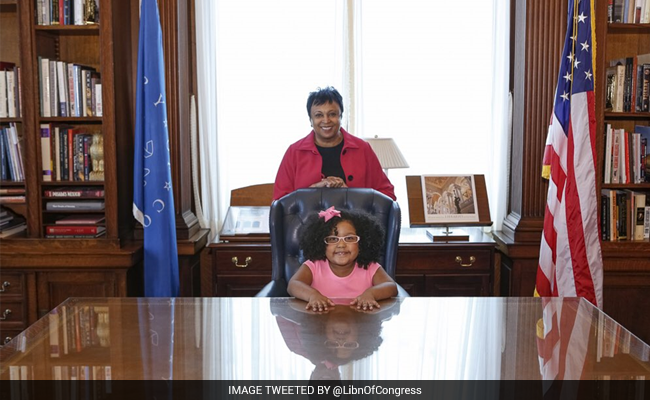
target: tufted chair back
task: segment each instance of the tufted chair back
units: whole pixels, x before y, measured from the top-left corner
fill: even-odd
[[[386,230],[386,244],[380,259],[380,263],[391,277],[395,278],[396,263],[401,221],[401,212],[398,204],[387,196],[373,189],[359,188],[309,188],[297,190],[273,202],[270,211],[270,230],[272,253],[272,281],[256,296],[261,297],[288,297],[286,290],[288,282],[305,260],[299,246],[300,240],[299,236],[301,228],[311,215],[332,206],[339,210],[362,210],[377,217]],[[400,296],[407,296],[403,289],[399,288]]]

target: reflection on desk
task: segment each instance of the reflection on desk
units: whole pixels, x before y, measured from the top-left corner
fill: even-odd
[[[584,300],[573,298],[402,298],[385,301],[380,309],[370,313],[361,313],[341,303],[330,313],[316,314],[304,310],[304,303],[288,298],[184,298],[168,299],[102,298],[70,298],[13,340],[0,351],[0,374],[2,379],[114,379],[306,380],[321,378],[351,380],[527,379],[648,379],[650,375],[650,347]]]

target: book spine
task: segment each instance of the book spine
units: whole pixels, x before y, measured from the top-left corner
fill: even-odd
[[[14,118],[17,116],[16,111],[16,107],[15,90],[16,92],[14,70],[6,71],[6,85],[7,107],[7,114],[9,118]]]
[[[79,116],[76,113],[76,102],[77,100],[75,96],[74,83],[74,65],[71,63],[67,63],[67,89],[69,101],[69,116],[75,117]]]
[[[8,156],[6,153],[5,143],[4,136],[4,129],[0,127],[0,180],[9,180],[8,164],[7,162]]]
[[[95,190],[71,189],[67,190],[55,189],[50,190],[44,190],[44,197],[48,197],[55,198],[59,197],[88,198],[99,198],[104,197],[104,190]]]
[[[50,59],[48,67],[49,71],[50,97],[50,112],[52,117],[60,116],[59,111],[59,100],[57,80],[58,80],[57,67],[57,61]]]
[[[44,182],[52,181],[52,172],[51,151],[50,147],[51,143],[50,134],[50,129],[49,125],[45,124],[41,124],[41,149],[42,171],[42,178]]]
[[[58,234],[62,235],[69,234],[98,234],[98,226],[64,226],[58,225],[56,226],[46,226],[46,234]]]

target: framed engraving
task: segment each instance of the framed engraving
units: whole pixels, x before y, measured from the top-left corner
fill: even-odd
[[[230,206],[221,232],[221,236],[240,235],[263,234],[269,235],[269,217],[270,207],[246,206]]]
[[[479,216],[476,192],[476,187],[475,180],[473,175],[421,175],[422,196],[425,221],[428,224],[438,224],[442,225],[446,224],[471,223],[479,222]]]

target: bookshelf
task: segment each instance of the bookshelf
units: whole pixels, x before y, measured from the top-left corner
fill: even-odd
[[[91,24],[47,24],[42,21],[42,4],[49,2],[0,0],[0,19],[3,43],[0,47],[0,61],[8,61],[20,67],[21,117],[0,118],[0,125],[15,124],[22,140],[24,181],[0,181],[1,188],[25,188],[25,202],[8,205],[12,213],[25,219],[27,229],[8,238],[0,239],[2,268],[0,281],[20,281],[20,289],[10,286],[0,296],[0,302],[9,295],[22,319],[14,320],[10,334],[20,331],[70,296],[127,296],[126,272],[141,261],[141,245],[132,243],[133,219],[131,215],[133,134],[135,101],[134,83],[136,62],[138,2],[123,0],[98,0],[98,22]],[[66,112],[62,111],[60,102],[50,108],[51,113],[43,112],[44,84],[43,59],[83,66],[79,71],[67,67],[60,70],[61,87],[69,84],[66,100]],[[96,238],[73,236],[52,238],[47,228],[63,217],[75,217],[86,214],[94,216],[103,234]],[[75,141],[68,139],[69,151],[58,155],[71,161],[68,179],[56,177],[56,162],[54,128],[89,135],[86,140]],[[89,85],[81,86],[80,77],[93,78],[88,95],[91,112],[74,112],[71,100],[73,94],[78,98]],[[52,176],[45,179],[43,159],[48,153],[42,127],[50,127],[52,135],[49,142]],[[51,210],[47,203],[65,201],[73,209]],[[98,209],[80,210],[78,206],[89,201],[104,203]],[[77,179],[71,178],[73,163],[80,155]],[[64,193],[62,197],[50,198],[52,192]],[[82,75],[81,69],[93,70],[92,74]],[[3,339],[5,335],[5,324],[0,324]],[[70,133],[72,139],[83,137]],[[73,4],[72,0],[59,3]]]
[[[634,110],[622,112],[616,112],[606,108],[607,72],[611,60],[622,59],[650,53],[650,24],[608,22],[608,1],[596,0],[597,78],[596,85],[597,146],[598,174],[598,194],[606,191],[632,192],[646,194],[646,201],[650,201],[650,183],[605,183],[605,161],[607,124],[616,129],[623,129],[627,132],[634,132],[635,125],[650,126],[650,112],[638,112]],[[650,324],[638,316],[637,310],[648,306],[647,292],[650,287],[650,243],[649,239],[639,240],[628,240],[602,240],[601,244],[604,263],[604,311],[610,315],[627,328],[647,341],[650,334]],[[607,205],[601,197],[599,204],[601,212]]]

